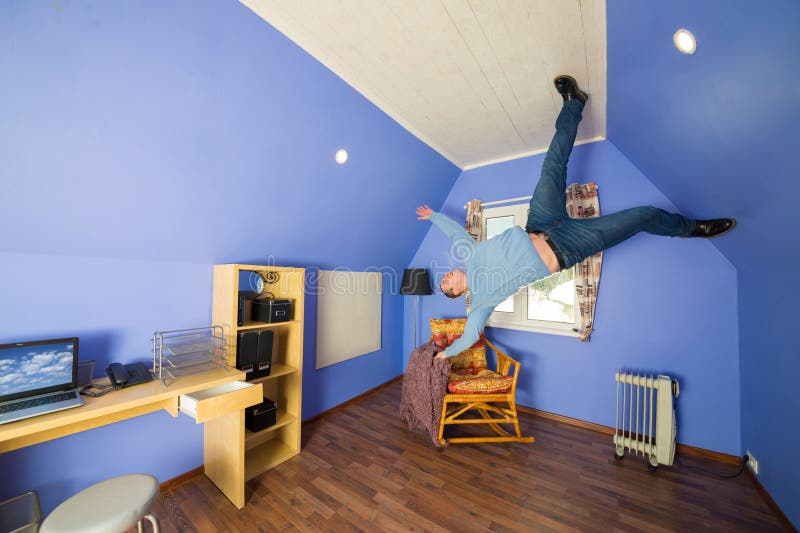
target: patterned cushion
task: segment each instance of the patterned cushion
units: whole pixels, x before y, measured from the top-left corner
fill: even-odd
[[[451,345],[453,342],[463,334],[466,318],[458,318],[454,319],[430,319],[430,323],[433,340],[437,347],[444,349]],[[487,368],[485,341],[482,333],[479,340],[470,348],[453,357],[448,358],[452,369],[473,369],[477,371]]]
[[[448,381],[468,380],[470,379],[499,377],[497,373],[487,369],[476,369],[472,368],[460,369],[453,369],[452,366],[448,376]]]
[[[503,376],[487,370],[480,373],[480,377],[474,377],[470,379],[454,379],[448,382],[448,392],[455,394],[474,394],[478,393],[487,394],[493,394],[506,393],[512,388],[513,376]],[[454,376],[451,372],[450,376]]]
[[[508,392],[512,386],[513,376],[504,376],[487,369],[485,340],[482,333],[480,338],[473,346],[456,356],[447,358],[451,368],[448,378],[448,392],[456,394],[496,394]],[[465,317],[455,319],[429,319],[434,343],[440,348],[445,348],[462,335],[466,321]]]

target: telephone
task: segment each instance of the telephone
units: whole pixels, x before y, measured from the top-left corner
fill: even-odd
[[[144,363],[139,362],[125,365],[119,363],[112,363],[107,367],[106,372],[110,381],[109,385],[92,383],[80,389],[80,393],[88,396],[97,397],[101,396],[109,392],[133,385],[152,381],[153,377]]]
[[[153,378],[145,364],[140,362],[124,365],[117,363],[111,363],[106,371],[112,385],[115,390],[134,385],[149,382],[153,380]]]

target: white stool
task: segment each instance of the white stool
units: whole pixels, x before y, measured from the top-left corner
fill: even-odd
[[[95,484],[73,496],[59,505],[45,520],[40,529],[41,533],[121,533],[137,524],[139,533],[143,532],[143,519],[147,519],[152,523],[154,532],[159,533],[160,529],[157,518],[148,512],[159,496],[159,483],[155,477],[143,474],[132,474],[117,477]]]

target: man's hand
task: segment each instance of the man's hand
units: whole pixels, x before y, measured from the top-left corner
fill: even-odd
[[[446,359],[447,357],[446,351],[444,350],[439,352],[438,352],[435,357],[437,359]]]
[[[418,220],[428,220],[433,213],[433,210],[427,205],[423,205],[425,206],[420,206],[416,209],[416,213],[418,217]]]

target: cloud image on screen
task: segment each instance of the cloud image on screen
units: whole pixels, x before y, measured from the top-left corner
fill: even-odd
[[[68,343],[36,345],[32,346],[13,347],[0,351],[0,397],[25,391],[39,389],[71,382],[72,378],[73,348],[73,342]]]

